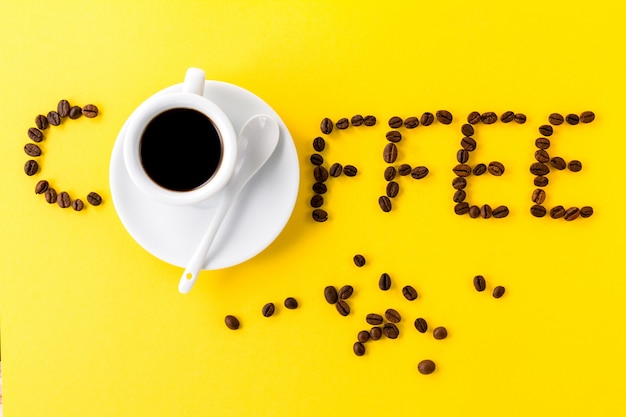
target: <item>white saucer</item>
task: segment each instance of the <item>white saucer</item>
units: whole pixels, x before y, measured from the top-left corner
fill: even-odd
[[[250,181],[236,200],[221,227],[209,252],[204,269],[211,270],[234,266],[255,256],[271,244],[283,229],[292,213],[298,192],[299,176],[298,158],[293,140],[287,128],[275,111],[259,97],[238,86],[218,81],[206,81],[204,95],[221,107],[229,117],[237,133],[247,119],[256,114],[262,113],[273,115],[280,126],[280,139],[275,151],[266,164]],[[156,257],[170,264],[184,268],[188,262],[201,239],[216,209],[220,194],[201,206],[170,206],[151,199],[136,187],[126,171],[122,153],[122,138],[127,125],[123,125],[113,149],[110,166],[110,184],[113,203],[120,219],[129,233],[143,248]],[[160,91],[156,95],[180,91],[183,84],[178,84]]]

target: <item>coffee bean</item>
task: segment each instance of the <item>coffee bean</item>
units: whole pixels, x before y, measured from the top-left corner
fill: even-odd
[[[364,117],[364,122],[362,123],[366,126],[373,126],[375,125],[377,120],[375,116],[371,115],[368,115]]]
[[[454,208],[455,214],[459,215],[463,215],[468,213],[469,211],[469,205],[467,202],[464,202],[456,204]]]
[[[466,192],[462,189],[460,189],[456,191],[453,196],[453,201],[456,203],[460,203],[464,201],[466,197]]]
[[[427,360],[422,360],[418,365],[418,371],[422,374],[427,375],[432,373],[435,371],[436,367],[435,363],[431,360],[425,359]]]
[[[351,124],[354,126],[361,126],[363,123],[363,119],[362,115],[354,115],[351,119]]]
[[[24,150],[26,154],[33,157],[37,157],[41,155],[41,148],[37,145],[32,143],[28,143],[24,146]]]
[[[70,105],[68,101],[63,99],[64,100],[60,100],[57,106],[57,112],[61,118],[65,118],[69,115]]]
[[[402,293],[405,298],[410,301],[411,301],[415,300],[418,296],[416,289],[409,285],[406,286],[402,288]]]
[[[396,161],[398,155],[397,154],[397,148],[395,144],[393,143],[388,143],[385,147],[383,153],[383,157],[384,161],[388,163],[392,163]]]
[[[493,210],[492,214],[494,218],[504,218],[508,216],[509,212],[509,210],[507,206],[502,205],[495,208]]]
[[[470,152],[475,150],[477,145],[475,140],[473,138],[469,137],[463,137],[460,143],[462,148]]]
[[[397,143],[401,141],[402,137],[401,133],[398,131],[390,131],[386,133],[386,138],[389,142],[396,143]]]
[[[341,118],[336,122],[335,126],[339,129],[343,130],[349,127],[349,120],[346,118]]]
[[[466,163],[469,159],[469,151],[465,149],[459,149],[457,152],[456,157],[458,162],[462,164]]]
[[[33,127],[28,129],[28,137],[33,141],[38,143],[42,141],[43,139],[43,133],[38,129]]]
[[[389,181],[386,188],[386,193],[389,198],[394,198],[398,195],[399,189],[399,185],[398,183],[394,181]]]
[[[43,115],[37,115],[35,119],[35,124],[37,128],[41,130],[45,130],[48,127],[49,123],[48,119]]]
[[[550,210],[550,217],[554,219],[558,219],[563,217],[565,213],[565,209],[564,207],[559,205],[554,207]]]
[[[576,207],[569,207],[565,212],[563,217],[566,221],[570,221],[574,220],[579,217],[580,213],[580,209]]]
[[[566,163],[563,158],[556,156],[558,157],[555,157],[551,158],[550,162],[551,166],[558,170],[564,170],[566,167]]]
[[[385,273],[382,273],[379,279],[379,288],[384,291],[386,291],[390,289],[391,285],[391,278],[389,274]]]
[[[464,136],[470,136],[474,135],[474,129],[472,125],[470,124],[463,124],[461,128],[461,131]]]
[[[595,114],[591,111],[585,111],[582,113],[581,114],[579,119],[581,123],[590,123],[595,120]]]
[[[420,123],[424,126],[428,126],[432,124],[433,123],[435,118],[433,114],[429,112],[424,112],[426,113],[423,113],[420,119]]]
[[[310,156],[310,161],[313,165],[318,166],[323,164],[324,160],[322,156],[319,154],[315,153]]]
[[[404,126],[408,129],[413,129],[419,126],[419,121],[417,117],[411,116],[413,117],[408,117],[408,118],[404,120]]]
[[[394,323],[398,323],[401,321],[401,317],[400,313],[396,310],[390,308],[385,311],[385,317],[389,322]]]
[[[379,327],[372,327],[370,330],[370,338],[373,340],[379,340],[382,336],[382,329]]]
[[[355,255],[354,254],[353,261],[357,267],[363,267],[366,263],[366,259],[363,255],[359,254]]]
[[[339,314],[343,316],[346,316],[350,314],[350,308],[346,301],[342,300],[338,300],[335,306]]]
[[[505,291],[505,287],[501,286],[496,286],[493,291],[493,297],[496,298],[500,298],[504,295]]]
[[[48,121],[49,125],[55,126],[59,126],[60,124],[60,115],[55,111],[50,111],[47,115],[46,117]]]
[[[438,340],[440,340],[445,339],[448,335],[447,329],[445,327],[441,326],[436,328],[433,331],[433,337]]]
[[[63,191],[58,194],[57,198],[57,202],[58,206],[62,208],[66,208],[70,207],[71,203],[71,200],[69,195],[67,192]]]
[[[580,161],[576,160],[572,160],[567,165],[569,170],[573,172],[579,172],[582,168],[582,164]]]
[[[313,210],[312,215],[313,219],[318,222],[324,222],[328,219],[328,215],[326,211],[318,208]]]
[[[550,171],[549,167],[546,164],[537,162],[533,163],[530,167],[530,172],[534,175],[540,176],[544,176],[548,174]]]
[[[398,168],[398,174],[401,176],[406,176],[410,174],[411,174],[412,168],[409,164],[401,164]]]
[[[41,194],[43,193],[48,189],[49,185],[48,181],[44,180],[40,180],[36,185],[35,189],[35,193],[37,194]]]
[[[384,196],[380,196],[378,200],[379,205],[382,211],[385,212],[390,212],[392,208],[391,202],[389,198],[390,197]]]
[[[357,340],[362,343],[363,343],[367,342],[370,338],[370,332],[366,330],[363,330],[359,332],[357,336]]]
[[[457,190],[463,189],[466,187],[467,183],[466,179],[463,177],[455,177],[452,182],[452,187]]]
[[[324,202],[324,199],[322,195],[316,194],[311,198],[310,204],[312,208],[318,208],[322,206]]]
[[[448,125],[453,121],[453,117],[451,113],[449,111],[445,110],[440,110],[436,112],[436,118],[439,122],[443,124]]]
[[[540,149],[543,150],[545,150],[549,148],[551,143],[550,144],[550,140],[547,138],[540,137],[535,140],[535,146]]]
[[[546,208],[541,205],[533,205],[530,210],[531,214],[535,217],[536,217],[540,218],[545,216],[546,214]]]
[[[396,168],[392,166],[388,166],[385,170],[384,173],[384,177],[386,181],[390,181],[394,179],[396,175]]]
[[[472,170],[470,166],[466,164],[458,164],[453,168],[453,172],[458,176],[461,177],[465,177],[469,176],[472,172]]]
[[[491,217],[492,215],[492,209],[489,204],[484,204],[480,209],[480,217],[484,219],[487,219]]]
[[[417,180],[425,178],[429,173],[429,171],[427,167],[423,166],[417,166],[411,170],[411,174],[412,178],[417,179]]]
[[[71,206],[75,211],[80,211],[84,208],[84,204],[82,200],[80,199],[76,199],[72,201]]]
[[[548,125],[543,125],[539,127],[539,133],[544,136],[550,136],[553,134],[553,130],[552,126]]]
[[[24,166],[24,171],[26,175],[31,176],[37,173],[39,168],[39,167],[38,163],[34,160],[31,159],[26,162]]]
[[[579,116],[574,114],[568,114],[565,119],[568,124],[573,125],[577,125],[579,122]]]
[[[489,173],[495,176],[500,176],[504,174],[505,169],[503,164],[497,161],[493,161],[489,163],[488,168]]]
[[[344,300],[348,299],[352,296],[353,292],[353,287],[350,285],[345,285],[338,290],[338,295],[339,299]]]
[[[389,119],[388,123],[390,127],[395,129],[400,128],[403,124],[403,120],[402,118],[397,116],[394,116]]]
[[[316,137],[313,141],[313,148],[318,152],[320,152],[324,150],[325,146],[325,140],[321,137]]]
[[[264,317],[269,317],[273,315],[275,311],[275,306],[272,302],[265,304],[262,309],[262,313]]]
[[[371,313],[366,316],[366,322],[369,324],[374,325],[378,325],[382,324],[384,320],[382,316],[378,314],[374,313]]]
[[[48,187],[44,194],[45,199],[47,203],[52,204],[56,203],[57,199],[57,194],[55,189],[51,187]]]
[[[320,129],[322,133],[327,135],[331,133],[333,129],[334,126],[332,120],[328,118],[324,118],[320,123]]]
[[[399,335],[399,330],[397,326],[393,323],[385,323],[382,331],[385,336],[390,339],[396,339]]]
[[[69,111],[69,118],[74,120],[80,118],[82,115],[82,108],[78,106],[72,106]]]
[[[284,302],[284,306],[288,309],[295,309],[298,307],[298,303],[296,299],[292,297],[287,297]]]
[[[588,218],[592,216],[593,214],[593,208],[590,206],[583,206],[580,210],[580,216],[583,218]]]
[[[534,190],[532,194],[531,199],[535,204],[542,204],[545,200],[546,196],[546,192],[542,189],[539,188]]]
[[[550,180],[546,177],[544,176],[536,176],[534,179],[534,185],[538,187],[544,187],[548,185],[549,181]]]
[[[562,124],[564,122],[564,118],[561,114],[557,113],[554,113],[550,114],[548,119],[550,124],[557,126]]]
[[[486,288],[486,281],[483,275],[478,275],[474,277],[473,282],[474,287],[477,291],[481,292],[485,290]]]
[[[480,207],[476,206],[478,205],[473,205],[469,207],[468,215],[469,213],[470,218],[476,218],[480,217]]]
[[[345,165],[343,169],[343,174],[349,177],[353,177],[357,175],[358,171],[358,170],[355,166],[351,165],[347,164],[349,165]]]
[[[236,330],[240,328],[240,324],[239,320],[235,317],[231,315],[227,315],[226,317],[225,315],[225,323],[228,328],[232,330]]]
[[[85,117],[90,118],[95,118],[98,114],[99,112],[98,107],[92,104],[88,104],[82,107],[82,113]]]
[[[317,182],[313,184],[312,189],[315,193],[319,194],[323,194],[327,192],[327,186],[322,182]]]
[[[338,300],[338,293],[335,287],[333,286],[326,286],[324,290],[324,296],[326,300],[329,304],[335,304]]]
[[[354,343],[353,348],[355,355],[359,356],[363,356],[365,353],[365,347],[362,343],[357,341],[357,342]]]
[[[521,113],[517,113],[514,117],[514,121],[519,124],[524,124],[526,121],[526,117],[525,115]]]
[[[328,178],[329,174],[327,169],[322,166],[315,166],[314,171],[314,177],[317,182],[325,182]]]
[[[480,163],[476,165],[472,171],[473,174],[477,176],[483,175],[487,170],[487,166],[483,163]]]
[[[467,120],[468,123],[473,125],[479,123],[481,120],[481,115],[479,112],[473,111],[468,115]]]
[[[481,115],[481,121],[485,124],[491,124],[495,123],[498,119],[496,113],[492,112],[486,112]]]
[[[508,123],[514,120],[515,115],[514,112],[510,111],[506,111],[500,116],[500,120],[504,123]]]
[[[543,163],[549,162],[550,158],[548,152],[542,149],[538,149],[535,153],[535,158],[538,162]]]
[[[339,163],[335,163],[333,164],[332,164],[329,170],[329,175],[333,177],[337,177],[340,176],[343,170],[343,168],[341,164]]]
[[[414,323],[414,325],[417,331],[421,332],[419,333],[424,333],[428,330],[428,326],[426,320],[423,318],[417,318]]]

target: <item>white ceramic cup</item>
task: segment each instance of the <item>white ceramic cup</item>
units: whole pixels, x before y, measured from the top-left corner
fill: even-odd
[[[232,176],[237,158],[237,137],[233,127],[228,117],[216,104],[204,97],[205,73],[202,69],[188,68],[181,92],[177,92],[151,97],[141,104],[131,115],[127,123],[127,127],[123,140],[123,155],[126,168],[131,179],[140,190],[155,199],[167,204],[176,205],[193,205],[203,202],[222,190]],[[192,109],[205,115],[211,122],[218,133],[221,144],[221,154],[216,170],[208,180],[201,185],[188,191],[177,191],[166,188],[155,182],[146,171],[142,163],[141,152],[143,134],[150,123],[160,114],[173,109]]]

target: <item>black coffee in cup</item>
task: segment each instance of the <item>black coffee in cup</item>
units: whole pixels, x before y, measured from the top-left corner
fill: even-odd
[[[204,114],[196,110],[185,108],[176,108],[160,113],[151,120],[143,132],[140,143],[140,156],[142,165],[146,173],[154,182],[167,189],[175,191],[188,191],[193,190],[201,186],[211,179],[218,169],[222,158],[222,144],[219,132],[210,119]]]

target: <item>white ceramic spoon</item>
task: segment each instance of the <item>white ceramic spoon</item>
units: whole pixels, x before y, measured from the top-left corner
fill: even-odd
[[[280,134],[277,122],[270,115],[255,115],[244,124],[238,136],[238,153],[237,160],[233,175],[223,191],[223,197],[210,224],[181,277],[179,284],[179,291],[184,294],[188,293],[194,285],[200,271],[206,260],[207,254],[226,215],[239,194],[248,182],[268,160],[277,146]]]

